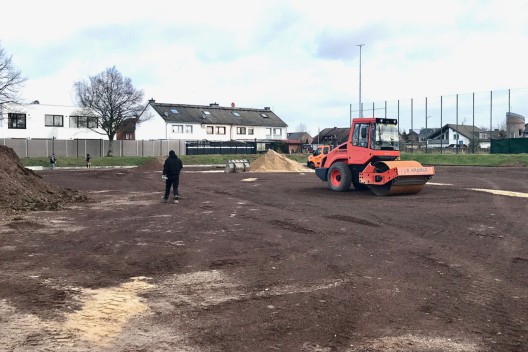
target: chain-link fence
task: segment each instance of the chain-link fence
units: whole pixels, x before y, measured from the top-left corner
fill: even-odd
[[[515,115],[523,120],[528,114],[528,88],[521,88],[484,92],[468,93],[433,97],[401,99],[402,100],[363,103],[361,110],[358,103],[350,105],[351,118],[356,117],[378,117],[397,118],[399,122],[399,130],[404,136],[416,133],[418,138],[404,141],[406,148],[411,150],[436,151],[442,152],[450,150],[476,152],[482,151],[489,152],[492,139],[513,138],[523,137],[523,133],[518,129],[513,129],[506,123],[508,115]]]

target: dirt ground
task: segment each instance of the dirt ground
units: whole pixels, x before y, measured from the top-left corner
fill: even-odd
[[[225,173],[186,167],[181,177],[180,204],[160,204],[163,186],[159,167],[136,169],[46,170],[36,173],[54,186],[76,190],[87,200],[65,204],[61,209],[3,214],[0,223],[0,351],[256,351],[347,352],[402,351],[421,352],[528,351],[528,198],[527,168],[437,167],[437,174],[419,195],[377,197],[368,192],[334,193],[311,172],[279,173],[261,172]],[[499,194],[488,190],[509,191]]]

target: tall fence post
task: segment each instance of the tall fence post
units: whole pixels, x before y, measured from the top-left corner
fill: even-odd
[[[400,100],[398,100],[397,103],[397,111],[398,127],[398,136],[400,132]]]
[[[413,124],[413,98],[411,98],[411,130],[414,131]],[[414,153],[414,141],[412,141],[411,146],[411,153]],[[418,141],[419,143],[419,140]]]
[[[425,149],[426,155],[428,152],[428,137],[429,139],[428,130],[428,114],[427,116],[428,110],[428,99],[429,98],[425,97],[425,133],[426,131],[425,140]]]
[[[472,145],[472,153],[475,154],[475,94],[473,91],[472,98],[472,136],[473,140]]]
[[[459,103],[458,94],[456,96],[456,140],[456,144],[455,148],[456,150],[456,154],[458,154],[460,145],[459,144],[459,137],[458,124],[459,110],[459,106],[458,108]]]
[[[492,117],[493,97],[493,91],[490,91],[490,152],[491,150],[491,143],[493,127],[492,122]]]
[[[443,96],[440,96],[440,143],[441,147],[440,151],[442,155],[443,153],[443,136],[444,138],[443,129]]]
[[[508,89],[508,111],[510,114],[511,110],[511,89]]]

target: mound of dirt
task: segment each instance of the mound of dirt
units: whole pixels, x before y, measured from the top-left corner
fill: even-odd
[[[268,150],[268,152],[259,157],[250,164],[250,171],[255,172],[304,172],[311,170],[300,163],[290,159],[287,157],[272,150]]]
[[[162,171],[163,169],[164,162],[166,158],[167,157],[161,157],[153,159],[147,161],[141,165],[137,167],[138,170],[151,171]]]
[[[24,167],[15,152],[11,148],[0,145],[0,190],[0,212],[14,212],[36,210],[54,210],[59,209],[62,204],[84,201],[86,200],[86,196],[78,194],[78,192],[73,190],[64,190],[45,181],[41,177],[31,170]]]

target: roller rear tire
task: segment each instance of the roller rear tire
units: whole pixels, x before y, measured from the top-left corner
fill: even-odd
[[[328,184],[331,190],[337,192],[344,192],[349,190],[352,182],[352,173],[349,167],[345,163],[341,162],[337,162],[332,164],[328,171]]]

